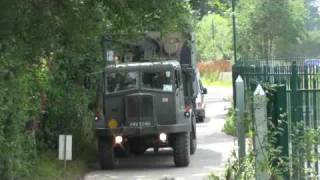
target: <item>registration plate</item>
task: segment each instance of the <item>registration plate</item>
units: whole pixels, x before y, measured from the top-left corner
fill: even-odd
[[[130,122],[129,125],[131,127],[142,127],[151,126],[151,122]]]

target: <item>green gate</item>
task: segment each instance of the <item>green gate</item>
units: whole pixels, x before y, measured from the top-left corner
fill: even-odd
[[[244,79],[245,88],[247,92],[253,92],[252,84],[260,83],[269,87],[274,87],[268,89],[264,86],[269,93],[268,100],[268,118],[275,123],[285,114],[288,121],[284,126],[288,126],[287,138],[280,138],[277,145],[285,149],[282,153],[289,153],[290,167],[289,165],[291,179],[305,179],[314,175],[317,176],[319,173],[319,167],[318,162],[320,158],[318,149],[320,132],[319,120],[320,114],[319,108],[320,106],[320,90],[319,86],[320,80],[320,60],[308,58],[299,58],[275,59],[264,60],[242,60],[237,62],[233,67],[233,83],[239,75]],[[246,111],[250,112],[252,109],[250,106],[250,96],[246,93]]]

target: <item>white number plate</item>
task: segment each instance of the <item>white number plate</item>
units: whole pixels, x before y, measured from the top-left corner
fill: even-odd
[[[129,126],[134,127],[140,127],[151,126],[151,122],[131,122],[130,121]]]

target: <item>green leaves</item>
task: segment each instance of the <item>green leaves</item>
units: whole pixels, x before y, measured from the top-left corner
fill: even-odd
[[[198,24],[197,29],[197,50],[202,61],[203,60],[226,59],[231,59],[232,53],[232,36],[230,18],[216,14],[209,14],[211,15],[204,16]]]
[[[113,33],[133,33],[149,31],[163,31],[163,32],[175,30],[176,31],[185,28],[192,18],[189,4],[185,1],[168,0],[164,1],[158,1],[152,0],[148,1],[140,0],[104,0],[103,4],[106,9],[108,20],[112,25],[107,26],[107,31]]]
[[[0,131],[0,177],[7,179],[20,179],[32,172],[37,151],[57,150],[57,137],[59,133],[69,133],[74,135],[75,149],[79,150],[83,146],[92,146],[94,137],[93,124],[93,113],[87,108],[95,90],[84,90],[83,85],[84,77],[87,73],[101,71],[105,64],[101,54],[100,40],[102,35],[110,33],[136,33],[153,30],[165,32],[172,31],[183,31],[191,26],[193,22],[190,3],[186,1],[167,0],[163,1],[153,0],[67,0],[60,1],[42,0],[33,0],[23,1],[14,0],[0,2]],[[32,126],[30,131],[26,127],[29,122],[35,122],[35,127]],[[75,152],[76,159],[81,152]]]
[[[238,38],[239,45],[238,47],[242,56],[255,56],[266,57],[290,55],[296,46],[299,40],[304,39],[305,35],[305,30],[304,26],[307,12],[303,0],[291,0],[287,1],[283,0],[264,0],[254,1],[248,0],[250,1],[240,1],[240,2],[237,8],[239,12],[237,18],[239,26],[238,28],[239,32]]]

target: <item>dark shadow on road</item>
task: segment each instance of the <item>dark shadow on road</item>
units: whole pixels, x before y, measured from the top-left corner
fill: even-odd
[[[110,170],[101,170],[96,162],[96,166],[92,170],[99,172],[107,172],[114,173],[121,172],[140,171],[142,172],[146,170],[169,170],[171,169],[176,171],[179,170],[187,170],[189,174],[194,168],[197,169],[202,168],[200,167],[207,168],[209,164],[209,166],[215,166],[221,164],[222,160],[222,154],[208,149],[198,148],[196,153],[191,156],[191,162],[188,167],[182,168],[175,167],[173,160],[172,149],[167,149],[161,150],[156,154],[151,151],[146,152],[144,155],[138,156],[131,155],[126,158],[118,158],[118,163],[116,169]],[[196,171],[192,173],[196,173]]]

